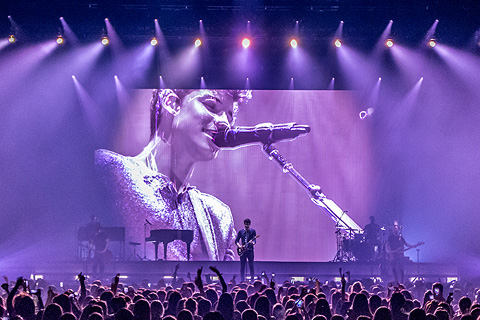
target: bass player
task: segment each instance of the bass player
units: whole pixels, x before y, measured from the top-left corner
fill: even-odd
[[[388,238],[387,242],[386,247],[387,256],[390,261],[395,283],[404,283],[404,258],[405,260],[404,252],[412,248],[415,248],[425,243],[419,242],[414,245],[407,243],[401,234],[400,229],[399,223],[395,220],[392,231]],[[407,249],[404,248],[407,247]]]

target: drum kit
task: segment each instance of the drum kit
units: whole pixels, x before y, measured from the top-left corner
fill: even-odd
[[[364,262],[382,262],[385,258],[385,247],[388,236],[387,228],[382,227],[376,235],[367,234],[363,231],[360,233],[344,233],[337,229],[336,233],[337,237],[337,254],[334,259],[335,262],[357,261]]]

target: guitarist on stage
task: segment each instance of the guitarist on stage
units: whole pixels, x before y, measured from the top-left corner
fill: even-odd
[[[244,229],[240,230],[237,235],[235,242],[237,246],[240,257],[241,267],[240,274],[241,272],[241,281],[244,282],[245,278],[245,274],[246,260],[248,259],[249,263],[249,267],[251,276],[251,281],[255,280],[254,279],[254,244],[256,244],[256,231],[250,227],[252,221],[248,218],[244,220]]]
[[[419,242],[414,245],[407,243],[403,237],[400,232],[400,227],[397,221],[395,221],[393,226],[392,233],[389,235],[386,246],[387,257],[388,257],[392,267],[392,271],[394,276],[395,283],[404,283],[404,252],[411,248],[415,248],[423,244],[423,242]],[[405,249],[406,246],[409,249]]]

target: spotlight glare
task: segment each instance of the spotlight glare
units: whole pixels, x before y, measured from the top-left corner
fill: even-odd
[[[340,39],[336,39],[334,42],[334,44],[337,48],[341,47],[342,43]]]
[[[64,38],[60,35],[58,37],[57,35],[56,43],[60,45],[64,43],[65,42]]]
[[[297,48],[298,44],[297,40],[296,39],[292,39],[290,42],[291,47],[293,48]]]
[[[14,43],[16,40],[15,36],[14,35],[10,35],[8,38],[8,42],[10,43]]]
[[[390,48],[393,47],[394,43],[392,39],[387,39],[387,41],[385,43],[386,46]]]
[[[197,38],[194,43],[194,44],[196,47],[200,47],[202,44],[202,43],[201,39]]]
[[[152,46],[156,46],[158,44],[158,40],[154,37],[153,37],[150,42],[150,43]]]
[[[102,38],[101,43],[105,46],[109,44],[109,41],[108,36],[107,38],[106,36]]]
[[[249,39],[248,38],[244,38],[242,41],[242,45],[245,49],[249,47],[251,43]]]
[[[436,46],[436,42],[435,39],[430,39],[429,43],[428,41],[428,46],[432,48],[434,48]]]

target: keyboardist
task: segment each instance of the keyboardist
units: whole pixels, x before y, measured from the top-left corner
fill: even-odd
[[[229,207],[213,196],[201,192],[187,183],[197,162],[213,160],[217,156],[219,149],[213,142],[213,134],[232,125],[238,109],[238,105],[250,98],[251,92],[238,90],[177,90],[164,89],[154,90],[150,105],[150,142],[138,156],[129,157],[107,150],[96,150],[95,163],[107,189],[115,196],[115,205],[127,230],[127,241],[144,242],[145,233],[144,224],[145,218],[152,223],[151,230],[162,229],[192,230],[191,260],[233,260],[233,246],[235,238],[233,219]],[[187,260],[187,245],[182,241],[176,240],[168,245],[167,260]],[[147,243],[147,247],[153,253],[153,245]],[[148,258],[153,259],[152,253]]]

